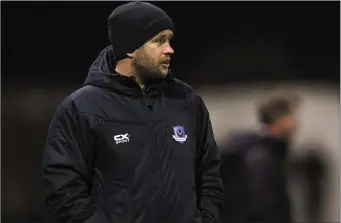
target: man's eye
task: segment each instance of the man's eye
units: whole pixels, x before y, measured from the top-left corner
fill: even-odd
[[[162,38],[158,38],[153,41],[154,42],[159,44],[163,44],[169,40],[165,37],[160,37]]]
[[[166,42],[166,38],[161,38],[157,39],[157,42],[162,44]]]

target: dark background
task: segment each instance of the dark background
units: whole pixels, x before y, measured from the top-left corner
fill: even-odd
[[[236,81],[267,79],[315,78],[335,81],[339,80],[340,30],[339,2],[298,2],[293,2],[152,2],[162,8],[173,18],[176,28],[176,35],[173,43],[176,53],[172,65],[173,70],[178,73],[179,78],[195,83],[196,73],[188,73],[200,65],[204,66],[209,71],[211,54],[214,54],[212,47],[229,49],[229,44],[237,42],[244,43],[244,47],[239,47],[238,51],[257,51],[264,42],[281,45],[285,48],[287,64],[297,72],[287,72],[267,73],[265,67],[256,71],[244,69],[242,74],[228,73],[222,77],[225,81],[238,80]],[[51,80],[66,81],[72,79],[78,82],[84,80],[85,76],[90,65],[102,48],[109,44],[107,32],[107,19],[112,10],[121,2],[85,2],[81,3],[63,2],[38,2],[34,3],[2,2],[2,76],[4,83],[9,80]],[[210,82],[217,78],[215,73],[210,73]],[[222,69],[229,71],[227,64]],[[245,61],[245,68],[251,62]],[[320,72],[329,69],[323,75]],[[252,60],[258,60],[255,56]],[[246,45],[256,43],[251,46]]]
[[[1,41],[2,102],[2,216],[3,220],[24,222],[31,221],[45,221],[47,217],[43,204],[41,177],[41,157],[49,121],[55,108],[67,94],[81,86],[86,77],[90,65],[104,47],[108,45],[107,19],[112,10],[122,2],[1,2]],[[324,82],[334,87],[339,87],[340,67],[340,2],[296,2],[151,2],[166,11],[175,23],[176,33],[173,43],[175,54],[172,63],[173,73],[179,78],[194,86],[267,81],[311,81]]]

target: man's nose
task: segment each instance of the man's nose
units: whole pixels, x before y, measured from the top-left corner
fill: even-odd
[[[171,44],[167,43],[164,50],[164,54],[174,54],[174,50],[173,49],[170,45]]]

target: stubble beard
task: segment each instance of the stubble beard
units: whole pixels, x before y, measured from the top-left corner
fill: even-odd
[[[160,65],[147,55],[143,52],[141,54],[133,59],[132,63],[134,75],[139,79],[142,84],[147,84],[157,82],[163,80],[166,76],[165,74],[161,72],[159,67]]]

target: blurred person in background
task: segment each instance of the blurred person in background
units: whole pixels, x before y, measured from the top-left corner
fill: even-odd
[[[287,161],[288,146],[296,128],[296,112],[298,104],[298,97],[290,92],[273,92],[260,100],[257,110],[258,119],[261,126],[259,130],[243,130],[237,131],[229,136],[221,148],[222,163],[221,170],[221,174],[225,187],[225,208],[222,213],[221,222],[227,223],[231,222],[246,223],[256,222],[267,223],[287,223],[291,222],[290,202],[286,187],[287,175],[286,165]]]
[[[303,206],[303,215],[306,222],[323,222],[323,205],[325,197],[327,197],[326,191],[328,191],[326,182],[330,181],[330,170],[326,161],[326,153],[327,149],[323,143],[315,139],[307,139],[307,143],[300,146],[298,150],[305,151],[302,156],[293,158],[290,164],[290,168],[291,180],[294,184],[298,185],[303,193],[301,194],[301,198]]]
[[[170,41],[175,32],[173,22],[165,12],[152,4],[140,2],[130,2],[117,7],[109,17],[109,38],[112,44],[102,51],[92,65],[83,87],[69,95],[61,104],[56,111],[49,127],[43,158],[43,167],[44,187],[47,193],[45,204],[50,212],[61,222],[111,223],[187,223],[192,222],[217,223],[223,203],[224,197],[222,182],[219,176],[220,156],[216,145],[208,112],[203,101],[190,86],[172,77],[169,71],[170,58],[174,52],[170,45]]]

